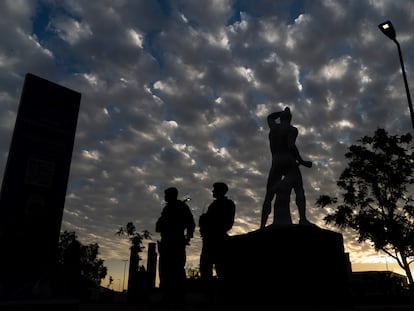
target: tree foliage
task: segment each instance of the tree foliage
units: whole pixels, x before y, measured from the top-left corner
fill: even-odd
[[[75,232],[64,231],[60,236],[58,247],[58,264],[61,266],[65,266],[70,265],[73,270],[79,269],[80,278],[82,282],[95,286],[100,286],[101,280],[105,278],[107,273],[107,269],[104,265],[104,260],[99,258],[98,259],[99,251],[99,246],[96,242],[88,245],[82,245],[77,239]]]
[[[410,284],[414,284],[409,264],[414,261],[414,210],[412,197],[409,192],[409,188],[414,182],[413,174],[414,170],[413,143],[413,136],[409,133],[402,135],[390,135],[383,129],[377,129],[372,137],[365,136],[358,140],[356,144],[351,146],[345,156],[349,161],[348,165],[340,176],[337,185],[342,191],[342,200],[324,194],[318,198],[315,204],[322,207],[329,206],[336,206],[333,212],[327,215],[324,219],[327,224],[333,224],[338,227],[354,229],[358,234],[358,242],[370,241],[377,251],[381,250],[395,259],[406,274]]]
[[[146,247],[142,246],[144,239],[150,239],[151,235],[149,231],[145,230],[138,232],[135,226],[132,222],[128,222],[125,227],[120,227],[116,234],[120,236],[127,236],[131,242],[130,253],[130,260],[128,279],[128,291],[127,300],[130,302],[140,302],[147,293],[148,287],[143,286],[143,284],[148,284],[147,279],[148,281],[147,272],[144,266],[140,265],[139,262],[142,258],[138,255]]]
[[[144,240],[145,239],[149,239],[151,238],[151,234],[148,230],[144,230],[141,232],[137,231],[135,226],[132,222],[128,222],[125,227],[120,227],[116,234],[120,236],[127,236],[129,239],[131,243],[131,248],[132,248],[138,252],[143,252],[141,251],[145,248],[142,244]]]

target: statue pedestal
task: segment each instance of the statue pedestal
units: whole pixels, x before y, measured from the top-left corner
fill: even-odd
[[[240,235],[230,237],[225,256],[225,266],[223,278],[223,294],[229,302],[235,302],[243,304],[300,305],[322,305],[333,301],[338,304],[345,303],[348,296],[348,278],[350,271],[350,267],[348,258],[344,251],[342,234],[317,227],[313,225],[272,225],[263,229]]]

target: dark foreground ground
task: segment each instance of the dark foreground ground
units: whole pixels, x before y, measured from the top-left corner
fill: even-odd
[[[414,304],[410,305],[388,305],[382,306],[370,305],[356,306],[343,308],[333,307],[332,308],[324,307],[319,308],[315,307],[310,308],[305,305],[301,307],[293,306],[278,306],[273,308],[273,306],[251,305],[248,306],[232,305],[204,307],[186,306],[174,308],[167,308],[144,305],[134,305],[132,304],[128,305],[112,304],[114,305],[106,304],[84,304],[79,306],[79,311],[146,311],[155,311],[184,310],[182,311],[191,310],[238,310],[255,311],[268,310],[289,311],[293,310],[316,311],[327,311],[331,310],[338,311],[414,311]]]
[[[6,302],[4,301],[0,303],[0,311],[17,311],[38,310],[47,311],[51,310],[55,311],[176,311],[203,311],[212,310],[263,311],[275,310],[280,311],[302,310],[307,311],[414,311],[414,302],[411,304],[367,304],[347,306],[343,307],[335,305],[335,302],[321,306],[311,306],[304,304],[280,305],[242,304],[232,304],[228,303],[222,304],[217,304],[189,303],[178,305],[174,305],[152,304],[148,303],[144,304],[122,303],[77,303],[73,301],[37,301],[33,303],[29,301],[25,302]]]
[[[284,303],[277,303],[277,297],[282,298],[275,293],[274,297],[267,297],[271,304],[261,302],[256,299],[247,299],[252,295],[236,295],[231,298],[227,295],[223,296],[221,291],[211,295],[206,295],[199,292],[187,293],[179,303],[167,302],[165,297],[158,290],[143,300],[138,300],[134,295],[133,301],[146,301],[142,303],[137,303],[127,300],[127,295],[118,291],[116,295],[106,296],[98,296],[90,295],[92,299],[84,301],[77,299],[55,300],[51,299],[40,300],[10,301],[0,300],[0,311],[25,311],[29,310],[56,311],[176,311],[198,311],[223,310],[230,311],[234,310],[241,311],[289,311],[293,310],[316,311],[414,311],[414,296],[386,296],[382,295],[358,297],[350,296],[341,300],[322,295],[312,303],[309,297],[293,295],[285,298]],[[177,296],[170,296],[170,299],[176,299]]]

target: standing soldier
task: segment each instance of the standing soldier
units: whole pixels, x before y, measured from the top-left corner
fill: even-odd
[[[184,202],[177,199],[178,195],[178,191],[176,187],[171,187],[164,190],[164,197],[166,204],[162,211],[161,215],[156,222],[156,232],[160,233],[161,239],[158,243],[159,259],[159,267],[160,287],[164,294],[166,299],[176,301],[183,297],[185,289],[185,282],[186,276],[185,272],[186,254],[186,247],[189,243],[193,235],[195,228],[195,222],[191,211],[188,205]]]
[[[199,221],[200,232],[202,239],[202,249],[200,257],[200,276],[203,281],[209,283],[213,277],[213,269],[214,267],[218,278],[222,277],[223,251],[228,237],[228,232],[234,224],[235,212],[236,207],[234,201],[230,199],[226,196],[229,187],[224,182],[217,182],[213,184],[212,194],[215,199],[209,206],[207,212],[201,215]]]

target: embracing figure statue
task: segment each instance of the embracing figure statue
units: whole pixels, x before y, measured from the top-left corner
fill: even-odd
[[[272,199],[276,196],[274,204],[274,219],[273,224],[278,225],[285,225],[292,224],[289,205],[290,203],[290,197],[292,189],[295,191],[297,208],[299,213],[299,224],[308,225],[312,224],[306,219],[306,201],[301,172],[299,166],[302,165],[309,168],[312,167],[312,162],[303,160],[296,145],[296,139],[298,135],[298,129],[291,125],[292,114],[288,106],[284,110],[275,112],[268,115],[267,120],[269,128],[269,140],[272,157],[272,162],[267,181],[266,192],[262,210],[260,229],[264,228],[271,210]]]

